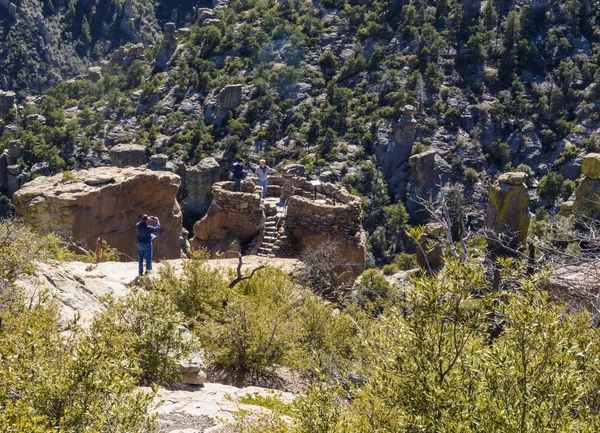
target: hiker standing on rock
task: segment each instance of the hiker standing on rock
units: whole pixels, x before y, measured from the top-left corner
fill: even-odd
[[[246,172],[244,169],[244,164],[242,159],[238,159],[236,163],[233,164],[233,173],[234,185],[233,192],[241,192],[241,181],[245,178]]]
[[[260,165],[255,169],[255,174],[258,180],[258,185],[263,188],[262,197],[265,198],[267,194],[268,174],[271,170],[271,168],[267,166],[265,160],[260,160]]]
[[[148,215],[144,214],[140,216],[140,220],[136,225],[136,234],[138,253],[139,275],[144,275],[143,267],[144,257],[146,260],[146,272],[152,270],[152,252],[153,248],[152,244],[153,240],[157,235],[153,234],[161,229],[160,223],[158,218],[154,216],[149,217]]]

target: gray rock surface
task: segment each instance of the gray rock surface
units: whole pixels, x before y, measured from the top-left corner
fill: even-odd
[[[127,167],[129,166],[136,167],[144,165],[148,162],[148,159],[146,147],[138,144],[120,144],[110,149],[110,155],[111,165],[118,167]]]
[[[212,199],[212,185],[219,180],[220,172],[220,166],[214,157],[207,157],[202,160],[196,165],[186,170],[185,181],[187,192],[187,196],[184,211],[192,214],[198,218],[208,209]]]

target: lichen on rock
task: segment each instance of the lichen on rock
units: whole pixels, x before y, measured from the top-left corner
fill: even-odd
[[[506,251],[506,247],[510,249],[517,249],[526,243],[530,220],[529,209],[529,199],[525,183],[527,175],[521,172],[501,174],[489,191],[489,200],[485,220],[485,225],[489,233],[488,245],[496,251]]]

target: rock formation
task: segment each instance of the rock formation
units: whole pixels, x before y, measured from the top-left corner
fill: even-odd
[[[130,166],[137,167],[144,165],[148,162],[147,150],[144,146],[137,144],[119,144],[110,149],[110,158],[112,166],[121,167],[126,167]]]
[[[418,154],[414,155],[409,158],[410,172],[409,183],[410,181],[409,198],[406,204],[407,209],[413,219],[420,220],[424,217],[421,214],[421,207],[418,200],[435,200],[442,186],[449,181],[452,173],[452,167],[434,150],[429,150]]]
[[[394,188],[400,183],[406,169],[413,145],[416,132],[417,122],[413,116],[415,109],[411,104],[404,107],[403,112],[393,131],[393,139],[389,139],[386,145],[378,146],[376,151],[378,157],[382,162],[382,171],[387,180],[388,178],[391,184]]]
[[[187,197],[185,203],[185,208],[186,214],[196,218],[200,218],[210,205],[212,198],[212,185],[219,180],[220,172],[220,166],[214,157],[207,157],[202,160],[196,165],[187,169],[185,176],[185,181],[187,192]]]
[[[9,111],[14,108],[16,99],[16,94],[11,91],[4,91],[0,90],[0,120],[4,120]]]
[[[527,175],[521,172],[508,172],[500,175],[489,191],[489,201],[485,219],[485,225],[489,234],[488,245],[499,253],[506,252],[505,245],[511,249],[517,249],[526,243],[530,220],[529,209],[529,199],[525,183]]]
[[[241,104],[244,90],[242,85],[236,84],[238,85],[228,85],[223,88],[216,97],[214,95],[206,100],[204,107],[204,119],[207,124],[220,124],[226,117],[228,112],[235,109]]]
[[[232,192],[233,182],[218,182],[213,185],[213,200],[207,214],[194,225],[194,237],[191,243],[193,248],[207,248],[213,257],[237,256],[252,241],[265,243],[268,238],[262,231],[268,224],[272,224],[278,231],[270,236],[278,237],[283,233],[280,240],[285,244],[277,252],[272,248],[272,257],[300,254],[306,249],[329,243],[335,246],[347,265],[344,271],[351,270],[346,276],[348,281],[361,274],[364,269],[366,257],[366,235],[362,227],[361,204],[360,199],[349,194],[341,187],[326,182],[315,186],[305,179],[287,173],[282,176],[272,176],[269,181],[269,197],[276,196],[288,201],[284,212],[282,200],[275,206],[275,201],[261,201],[260,190],[250,179],[243,182],[243,192]]]
[[[193,230],[194,236],[191,242],[192,248],[206,248],[213,257],[228,257],[235,256],[242,251],[242,247],[254,239],[259,233],[265,216],[261,204],[261,197],[254,182],[247,180],[242,183],[242,192],[233,192],[233,182],[216,182],[212,188],[213,202],[206,215],[199,221],[194,224]]]
[[[101,167],[72,173],[72,179],[61,174],[50,177],[39,177],[28,183],[15,194],[14,198],[17,215],[32,226],[34,230],[43,233],[54,232],[68,236],[88,249],[94,249],[98,236],[105,240],[110,245],[126,255],[122,259],[137,260],[137,250],[135,238],[135,225],[140,214],[145,213],[156,215],[160,218],[162,228],[154,244],[154,256],[158,258],[180,258],[180,246],[179,237],[181,230],[182,217],[176,197],[180,182],[179,176],[167,171],[152,171],[145,168],[133,168]]]
[[[164,27],[163,34],[163,39],[160,45],[156,55],[154,64],[158,69],[165,70],[167,66],[168,62],[175,51],[177,44],[177,37],[175,36],[176,28],[175,23],[166,23]]]
[[[600,153],[590,153],[583,158],[582,165],[582,170],[583,178],[575,192],[576,198],[572,208],[573,212],[587,217],[596,218],[600,217]]]

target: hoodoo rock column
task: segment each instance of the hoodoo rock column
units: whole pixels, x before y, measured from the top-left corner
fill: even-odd
[[[517,249],[526,243],[530,221],[529,208],[529,199],[525,183],[527,175],[521,171],[501,174],[489,191],[489,202],[485,219],[485,225],[489,233],[488,243],[491,248],[500,252],[507,249]]]

